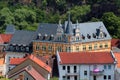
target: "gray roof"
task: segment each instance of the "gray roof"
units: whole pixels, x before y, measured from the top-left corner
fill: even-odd
[[[56,35],[57,30],[58,26],[58,24],[54,24],[44,23],[40,23],[38,29],[37,28],[37,33],[41,33],[39,34],[44,35],[46,34],[50,36],[51,34]]]
[[[31,40],[36,39],[36,32],[32,31],[19,30],[15,31],[15,32],[9,44],[20,45],[28,45],[33,41]]]
[[[80,29],[80,33],[81,37],[83,36],[86,38],[84,39],[80,38],[82,39],[76,42],[88,42],[95,41],[106,40],[110,40],[111,38],[111,37],[108,32],[104,24],[102,23],[104,22],[87,22],[85,23],[80,23],[74,24],[70,24],[71,26],[69,27],[73,27],[69,30],[73,29],[72,30],[73,32],[76,27]],[[43,23],[41,24],[40,24],[38,28],[37,33],[40,33],[43,37],[46,33],[49,37],[52,33],[52,35],[56,35],[57,33],[57,29],[59,24],[53,24]],[[67,33],[66,32],[68,21],[67,22],[66,20],[64,25],[62,25],[63,31],[64,29],[64,34],[69,34]],[[99,38],[100,27],[105,36],[103,38]],[[96,35],[98,37],[93,37],[93,35]],[[90,37],[91,38],[88,38],[88,34]],[[72,33],[69,31],[68,31],[68,32]],[[74,40],[73,42],[75,42]]]
[[[104,22],[89,22],[85,23],[80,23],[79,22],[78,27],[80,30],[81,35],[84,35],[85,37],[84,41],[83,39],[82,42],[87,42],[96,41],[103,40],[107,40],[111,39],[111,37],[108,32],[104,24],[102,23]],[[103,38],[93,38],[92,36],[94,32],[95,35],[96,34],[96,30],[100,27],[102,27],[103,32],[105,32],[107,36]],[[87,35],[88,33],[91,37],[89,40],[87,37]],[[76,24],[73,24],[74,29],[76,26]]]
[[[16,30],[14,26],[15,25],[7,25],[5,32],[7,34],[14,34],[15,30]]]

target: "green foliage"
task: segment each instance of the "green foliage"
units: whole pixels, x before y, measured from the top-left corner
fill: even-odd
[[[49,80],[58,80],[58,77],[54,77]]]
[[[77,19],[79,22],[90,21],[103,21],[108,30],[112,36],[112,37],[116,38],[120,38],[120,16],[120,0],[75,0],[77,1],[71,0],[30,0],[33,2],[24,5],[18,2],[14,2],[17,0],[0,0],[0,33],[3,33],[6,27],[6,25],[11,24],[15,25],[17,29],[32,30],[36,30],[37,27],[39,23],[58,23],[58,22],[61,18],[62,24],[63,22],[63,21],[67,20],[68,12],[70,12],[71,16],[71,20],[75,23]],[[107,11],[111,10],[118,14],[115,14]],[[110,5],[113,4],[111,9]],[[110,4],[108,4],[106,6],[106,2]],[[104,8],[105,5],[105,10]],[[116,8],[117,5],[117,10]],[[115,6],[115,10],[114,8]],[[94,11],[91,11],[92,10]],[[107,13],[104,13],[105,12]]]
[[[74,21],[75,22],[78,18],[78,22],[79,20],[81,22],[82,20],[83,22],[86,16],[86,14],[90,12],[90,5],[84,5],[82,6],[76,6],[70,9],[72,10],[68,11],[71,13],[72,21]]]
[[[115,38],[120,38],[120,34],[119,36],[120,32],[120,17],[118,17],[112,12],[106,12],[108,13],[104,13],[102,17],[102,20],[106,26],[110,34]]]

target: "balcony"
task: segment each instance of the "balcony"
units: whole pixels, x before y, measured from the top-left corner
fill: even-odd
[[[66,76],[78,76],[80,74],[78,73],[66,73]]]
[[[104,70],[102,71],[90,71],[90,75],[101,76],[99,75],[104,75]]]

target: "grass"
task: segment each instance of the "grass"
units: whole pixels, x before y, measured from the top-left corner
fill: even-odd
[[[49,80],[58,80],[58,77],[53,77]]]

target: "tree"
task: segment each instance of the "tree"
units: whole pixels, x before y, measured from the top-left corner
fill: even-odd
[[[18,29],[25,29],[30,26],[32,26],[30,25],[36,22],[36,13],[34,11],[23,7],[24,8],[16,9],[14,13],[15,21],[16,21],[15,24],[16,25],[18,26]]]
[[[81,6],[76,6],[70,9],[72,10],[68,11],[69,12],[70,12],[72,20],[73,21],[75,22],[77,20],[81,22],[84,21],[85,17],[86,19],[86,14],[90,12],[90,5],[85,5]]]
[[[1,28],[0,29],[5,29],[8,24],[13,24],[15,21],[13,14],[9,9],[9,8],[6,7],[0,10],[0,22]]]
[[[114,38],[120,38],[120,34],[119,36],[120,32],[120,18],[116,16],[113,12],[106,12],[108,13],[104,13],[102,17],[102,20],[107,28],[109,32],[112,36]]]

